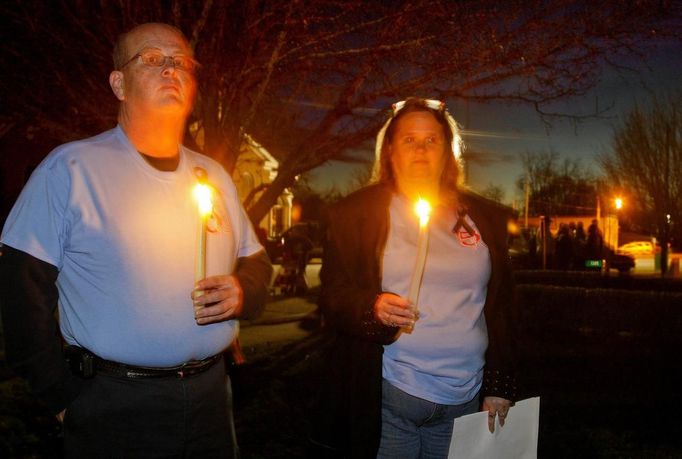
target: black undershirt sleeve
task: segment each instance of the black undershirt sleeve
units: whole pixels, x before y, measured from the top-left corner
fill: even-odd
[[[63,349],[56,313],[58,297],[58,291],[55,283],[58,275],[58,268],[26,253],[4,245],[0,259],[0,306],[5,342],[6,360],[10,367],[20,376],[26,379],[35,395],[44,401],[53,413],[59,413],[77,396],[81,383],[79,379],[72,375],[63,356]]]
[[[235,275],[239,281],[243,291],[243,311],[239,318],[251,320],[256,318],[263,312],[268,295],[268,289],[271,277],[272,270],[272,266],[269,258],[265,251],[260,251],[250,256],[239,258],[236,270]]]

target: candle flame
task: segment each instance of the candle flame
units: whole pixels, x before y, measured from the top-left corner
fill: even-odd
[[[429,220],[429,216],[431,211],[431,207],[428,201],[424,200],[425,199],[420,198],[417,202],[415,206],[415,211],[419,217],[420,221],[420,226],[426,226]]]
[[[199,183],[195,186],[194,191],[194,195],[198,202],[198,206],[199,212],[202,217],[209,215],[213,211],[212,199],[211,201],[212,195],[211,189],[208,185]]]

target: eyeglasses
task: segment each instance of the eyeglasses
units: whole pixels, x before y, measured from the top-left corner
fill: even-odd
[[[200,66],[199,62],[188,56],[179,55],[173,56],[167,56],[158,51],[144,51],[136,54],[120,67],[120,71],[139,57],[144,65],[152,67],[164,67],[171,64],[175,69],[178,69],[192,73]]]
[[[445,111],[445,102],[437,100],[431,99],[418,99],[430,109],[438,111]],[[392,104],[393,116],[395,117],[398,113],[406,104],[407,100],[403,100]]]

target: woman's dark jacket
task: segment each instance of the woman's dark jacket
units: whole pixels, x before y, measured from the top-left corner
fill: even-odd
[[[373,308],[377,295],[382,292],[382,262],[389,229],[389,206],[393,192],[383,185],[372,185],[350,195],[332,208],[329,214],[321,275],[322,289],[319,304],[331,342],[324,363],[325,372],[312,433],[312,442],[325,445],[336,451],[328,457],[375,458],[378,447],[381,427],[381,393],[383,345],[393,343],[397,328],[386,326],[374,319]],[[507,261],[507,215],[500,206],[473,194],[459,192],[459,208],[464,208],[475,223],[490,251],[492,268],[484,310],[488,329],[489,345],[486,354],[482,395],[498,396],[511,400],[515,398],[515,362],[511,329],[514,323],[513,285]]]

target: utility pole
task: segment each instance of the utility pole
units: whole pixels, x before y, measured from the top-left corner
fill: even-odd
[[[666,130],[665,154],[664,159],[664,201],[662,234],[661,247],[661,276],[664,277],[666,275],[668,266],[668,250],[669,230],[670,208],[670,159],[671,137],[671,127],[668,123]]]
[[[530,179],[526,178],[524,187],[525,197],[524,211],[525,215],[524,220],[524,228],[528,228],[528,224],[529,204],[529,193],[530,191],[529,180]]]
[[[547,245],[548,241],[547,234],[547,227],[546,223],[545,216],[539,216],[540,225],[540,229],[542,244],[542,270],[547,269]]]

